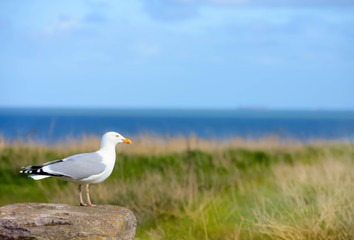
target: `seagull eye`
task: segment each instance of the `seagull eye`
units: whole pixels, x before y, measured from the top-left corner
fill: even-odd
[[[119,135],[116,135],[116,137],[119,137]]]

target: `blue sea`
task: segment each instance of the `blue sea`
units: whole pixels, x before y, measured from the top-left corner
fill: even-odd
[[[50,143],[75,138],[79,139],[84,135],[93,135],[100,136],[107,131],[116,131],[127,137],[136,136],[144,134],[152,134],[164,137],[178,137],[195,135],[200,138],[207,139],[226,139],[239,137],[257,139],[270,136],[277,136],[283,140],[296,139],[304,142],[315,139],[354,142],[354,111],[292,111],[258,110],[194,110],[118,109],[38,109],[0,108],[0,135],[11,141],[18,139],[24,140],[29,139],[41,142]]]

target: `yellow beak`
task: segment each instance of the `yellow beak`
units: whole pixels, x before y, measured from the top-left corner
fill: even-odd
[[[130,140],[126,138],[121,140],[125,143],[130,144],[132,143],[131,140]]]

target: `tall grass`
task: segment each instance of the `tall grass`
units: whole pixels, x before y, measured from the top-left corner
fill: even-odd
[[[232,139],[223,142],[202,140],[192,137],[187,139],[179,138],[164,139],[154,136],[133,137],[133,145],[118,146],[116,167],[111,177],[103,183],[91,186],[91,195],[94,202],[100,204],[115,204],[124,206],[133,210],[138,219],[137,239],[353,239],[354,213],[354,174],[354,148],[352,144],[340,143],[314,142],[306,145],[295,141],[283,142],[274,137],[256,141],[240,139]],[[74,204],[78,203],[77,185],[54,179],[34,181],[18,174],[19,166],[41,163],[81,152],[96,151],[99,144],[98,138],[86,136],[80,142],[74,141],[47,146],[31,142],[22,142],[8,143],[4,140],[0,142],[0,204],[28,201],[42,201]]]

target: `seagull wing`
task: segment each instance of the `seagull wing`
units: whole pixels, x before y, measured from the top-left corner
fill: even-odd
[[[28,170],[21,172],[25,173],[29,173],[37,175],[41,175],[61,177],[67,177],[75,179],[84,179],[89,177],[95,175],[102,173],[106,168],[106,166],[103,160],[102,156],[95,152],[93,153],[84,153],[71,156],[67,158],[46,163],[42,165],[28,166],[23,168]]]

